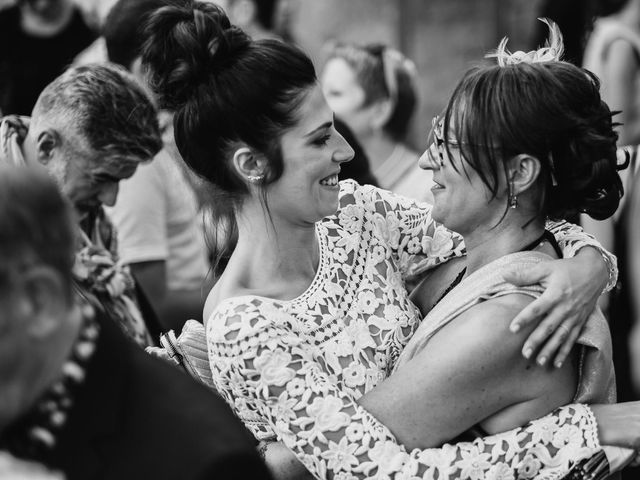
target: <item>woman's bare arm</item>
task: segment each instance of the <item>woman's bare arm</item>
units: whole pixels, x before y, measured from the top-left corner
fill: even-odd
[[[532,360],[525,359],[520,352],[522,343],[530,332],[526,328],[514,335],[509,330],[509,322],[533,298],[520,294],[513,294],[484,302],[466,311],[437,332],[422,351],[387,379],[357,401],[391,430],[401,443],[409,448],[424,448],[437,446],[449,441],[475,425],[480,424],[490,433],[506,431],[551,412],[554,408],[570,402],[575,392],[577,373],[572,362],[568,362],[560,369],[540,367]]]

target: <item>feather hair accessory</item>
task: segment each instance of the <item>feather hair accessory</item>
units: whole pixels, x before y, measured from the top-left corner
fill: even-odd
[[[549,26],[549,37],[545,43],[544,47],[527,52],[522,51],[518,51],[511,53],[506,47],[508,41],[508,37],[504,37],[495,51],[485,55],[485,58],[496,58],[499,66],[503,67],[508,65],[512,65],[522,63],[540,63],[552,61],[560,61],[564,52],[563,37],[557,24],[549,19],[545,18],[537,18]]]

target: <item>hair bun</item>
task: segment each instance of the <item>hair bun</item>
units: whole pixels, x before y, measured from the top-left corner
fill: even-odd
[[[165,6],[159,9],[150,16],[145,28],[146,41],[142,50],[142,60],[148,71],[149,83],[156,94],[162,107],[172,109],[187,102],[191,96],[192,92],[218,72],[239,52],[247,47],[252,40],[240,29],[231,25],[229,19],[221,8],[209,2],[195,2],[191,1],[183,4]]]
[[[593,162],[591,168],[592,172],[590,180],[587,185],[582,211],[597,220],[602,220],[607,218],[614,214],[618,207],[623,194],[623,185],[617,172],[618,168],[615,154],[608,157],[602,157]]]

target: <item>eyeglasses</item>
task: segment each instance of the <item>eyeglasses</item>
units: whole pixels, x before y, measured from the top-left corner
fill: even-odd
[[[446,147],[443,132],[443,121],[438,115],[432,118],[432,126],[430,136],[435,144],[438,155],[438,165],[443,168],[444,164],[445,154],[448,147],[458,147],[460,143],[453,140],[448,140]],[[551,182],[554,187],[558,185],[557,179],[555,173],[555,167],[552,153],[549,153],[548,159],[549,161],[549,170]],[[487,147],[491,149],[495,147]]]
[[[432,120],[432,134],[433,140],[435,144],[439,159],[440,166],[444,166],[444,162],[445,146],[444,138],[442,132],[442,122],[438,116],[434,116]]]
[[[439,116],[435,116],[432,120],[432,126],[430,135],[436,148],[438,156],[438,163],[440,167],[444,167],[444,161],[447,147],[445,143],[443,132],[443,120]],[[459,144],[457,142],[450,140],[446,143],[450,146],[456,146]]]

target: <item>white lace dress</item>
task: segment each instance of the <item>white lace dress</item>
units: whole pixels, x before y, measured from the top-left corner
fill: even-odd
[[[471,478],[557,478],[567,471],[570,462],[591,456],[599,449],[596,422],[588,406],[570,405],[523,428],[462,444],[408,452],[396,440],[393,434],[355,401],[390,374],[400,353],[419,324],[419,310],[409,301],[402,278],[410,271],[423,269],[464,253],[461,238],[432,221],[430,204],[418,204],[380,189],[342,181],[339,212],[317,223],[316,231],[320,246],[320,264],[312,284],[300,297],[287,302],[256,296],[233,297],[223,301],[211,315],[206,325],[210,364],[215,386],[257,438],[282,440],[316,477],[344,480],[358,478]],[[592,240],[566,223],[553,227],[567,257]]]

